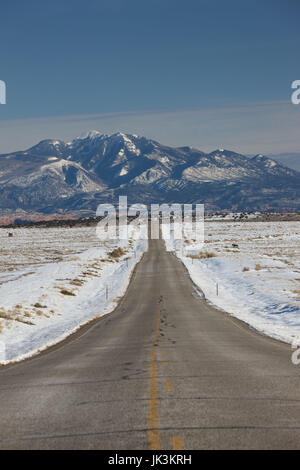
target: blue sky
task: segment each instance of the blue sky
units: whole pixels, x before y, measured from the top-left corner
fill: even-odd
[[[268,152],[299,151],[300,107],[290,104],[291,82],[300,78],[300,31],[299,24],[300,4],[298,0],[141,0],[64,0],[48,2],[39,0],[12,0],[1,4],[0,45],[0,79],[7,83],[7,105],[0,105],[0,153],[29,145],[47,137],[70,139],[92,127],[107,133],[121,130],[145,135],[169,144],[179,145],[190,144],[206,150],[220,145],[246,152]]]

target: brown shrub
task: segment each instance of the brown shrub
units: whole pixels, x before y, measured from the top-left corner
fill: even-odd
[[[126,254],[126,252],[123,248],[119,247],[115,249],[109,253],[109,256],[113,258],[118,258]]]
[[[197,254],[188,254],[187,257],[194,259],[203,259],[212,258],[218,256],[215,253],[207,251],[201,251]]]
[[[71,296],[75,296],[75,294],[71,291],[66,290],[68,289],[62,289],[60,292],[61,294]]]
[[[77,286],[82,286],[84,283],[84,281],[79,279],[73,279],[75,280],[71,280],[70,283],[71,284]]]

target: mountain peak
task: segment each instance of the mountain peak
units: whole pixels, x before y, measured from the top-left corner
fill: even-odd
[[[279,165],[276,161],[272,159],[261,154],[258,154],[253,157],[252,156],[252,160],[256,162],[260,162],[270,167],[274,167]]]
[[[93,139],[98,137],[102,135],[99,131],[95,130],[91,130],[82,134],[78,137],[73,140],[78,140]]]
[[[224,154],[234,154],[235,152],[228,150],[227,150],[223,148],[220,148],[216,149],[209,153],[209,155]]]
[[[40,156],[63,156],[65,153],[66,149],[66,145],[63,141],[55,139],[44,139],[34,146],[28,149],[27,152]]]
[[[253,155],[252,160],[257,161],[263,161],[268,159],[268,157],[267,157],[262,154],[258,154],[254,156]]]

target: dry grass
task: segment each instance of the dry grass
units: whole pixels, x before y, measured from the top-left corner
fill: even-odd
[[[35,310],[35,312],[38,316],[42,316],[43,314],[44,313],[40,310]]]
[[[255,266],[255,270],[258,271],[263,269],[263,268],[260,264],[256,264]]]
[[[60,293],[64,295],[73,296],[75,296],[74,292],[70,291],[66,289],[61,289]]]
[[[21,314],[20,313],[19,309],[15,309],[12,311],[13,310],[8,310],[7,312],[4,310],[0,310],[0,318],[2,318],[11,322],[16,322],[23,323],[29,325],[33,325],[35,324],[30,321],[26,321],[24,318],[20,318],[20,316],[15,316],[17,315]]]
[[[215,253],[207,251],[201,251],[197,254],[188,254],[187,257],[193,259],[203,259],[212,258],[218,256]]]
[[[70,281],[70,284],[77,286],[81,286],[83,285],[85,281],[83,280],[78,279],[74,279]]]
[[[296,289],[292,291],[293,293],[294,294],[295,294],[297,299],[300,299],[300,289]]]
[[[77,261],[81,259],[77,256],[73,256],[75,257],[68,258],[68,261]]]
[[[34,305],[35,308],[47,308],[47,306],[46,305],[42,305],[38,302],[37,301]]]
[[[117,259],[122,256],[126,254],[127,253],[123,248],[119,247],[115,249],[109,253],[108,253],[110,257],[115,258],[113,259]]]
[[[3,310],[1,310],[0,313],[0,318],[11,320],[11,317]]]
[[[90,266],[90,267],[98,269],[102,269],[100,268],[100,264],[98,260],[96,261],[88,266]]]

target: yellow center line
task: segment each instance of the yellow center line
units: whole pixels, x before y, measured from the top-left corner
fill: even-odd
[[[150,449],[153,450],[161,450],[160,432],[158,428],[159,424],[159,415],[158,390],[157,373],[156,356],[156,352],[158,341],[159,334],[160,316],[160,304],[158,304],[156,323],[154,342],[152,350],[151,358],[150,371],[150,394],[149,407],[148,424],[149,430],[148,434]]]
[[[184,450],[184,446],[183,439],[179,436],[172,436],[172,446],[173,450]]]
[[[151,354],[150,373],[150,388],[148,424],[148,432],[149,446],[151,450],[161,450],[161,437],[159,427],[159,408],[158,391],[157,368],[157,354],[159,333],[160,319],[161,312],[160,311],[160,305],[158,302],[157,312],[154,341]],[[184,441],[180,436],[176,435],[172,437],[172,450],[184,450]],[[165,389],[170,393],[173,389],[173,385],[171,381],[165,381]],[[167,366],[167,361],[162,361],[163,366]]]
[[[165,383],[165,387],[166,389],[169,393],[172,392],[173,386],[172,382],[170,381],[166,381]]]

